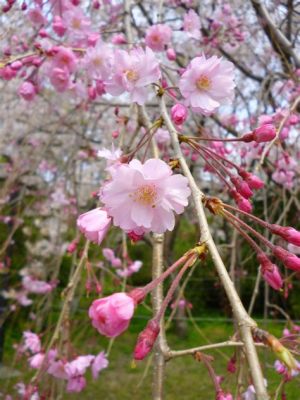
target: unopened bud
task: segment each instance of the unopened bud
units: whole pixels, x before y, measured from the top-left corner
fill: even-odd
[[[134,359],[137,360],[143,360],[149,353],[152,349],[154,345],[160,330],[158,322],[154,320],[150,320],[147,325],[145,329],[139,334],[138,338],[137,343],[134,350]]]
[[[270,229],[272,233],[280,236],[285,240],[290,243],[296,246],[300,246],[300,232],[295,229],[291,227],[283,227],[279,225],[273,224]]]
[[[300,270],[300,258],[293,254],[288,252],[288,251],[279,246],[274,246],[273,251],[273,255],[283,262],[284,265],[288,268],[297,272],[299,272]]]

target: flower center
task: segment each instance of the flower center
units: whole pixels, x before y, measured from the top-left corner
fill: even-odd
[[[142,186],[136,190],[133,194],[133,199],[134,201],[146,206],[150,206],[155,207],[155,202],[157,198],[157,191],[156,186],[152,184],[153,185],[146,185]]]
[[[139,76],[137,72],[133,70],[127,70],[125,71],[125,75],[127,79],[127,80],[133,82],[138,80]]]
[[[103,62],[102,58],[100,57],[96,57],[93,59],[93,63],[95,67],[99,67],[102,66]]]
[[[202,75],[197,79],[196,84],[197,88],[200,90],[206,90],[210,89],[211,85],[211,81],[206,75]]]
[[[152,41],[156,43],[160,42],[160,40],[161,40],[159,35],[157,34],[153,34],[151,40],[152,38]]]
[[[73,29],[75,29],[80,30],[81,28],[81,20],[78,18],[73,18],[72,22],[71,24]]]

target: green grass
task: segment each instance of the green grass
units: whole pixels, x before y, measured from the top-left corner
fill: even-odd
[[[99,378],[96,382],[87,374],[88,384],[83,393],[75,394],[63,394],[63,400],[76,399],[135,400],[142,400],[151,399],[152,367],[150,366],[146,375],[148,360],[132,364],[132,351],[134,347],[137,335],[147,322],[143,319],[134,319],[128,332],[115,340],[109,357],[110,363],[109,367],[101,373]],[[188,400],[200,399],[207,400],[214,399],[214,391],[208,374],[203,364],[194,360],[192,356],[185,356],[171,360],[167,363],[165,377],[165,400],[181,399]],[[205,337],[214,342],[227,340],[233,332],[232,324],[219,322],[202,322],[198,324],[200,331],[190,325],[187,336],[184,340],[177,337],[172,329],[168,333],[168,343],[173,350],[177,350],[207,344]],[[100,336],[88,325],[79,326],[79,321],[74,320],[73,324],[78,326],[73,341],[78,354],[95,354],[107,348],[108,340]],[[236,385],[236,376],[226,372],[227,359],[233,355],[233,349],[222,349],[222,355],[213,350],[205,352],[215,357],[214,367],[218,375],[223,375],[225,379],[222,386],[225,390],[234,392]],[[270,392],[273,398],[276,388],[280,381],[279,377],[272,367],[275,360],[274,355],[267,350],[260,350],[260,357],[264,365],[264,372],[267,378]],[[286,386],[287,400],[299,400],[300,396],[299,380],[295,379]],[[16,369],[23,373],[20,380],[29,381],[30,373],[25,363],[18,363]],[[266,327],[273,334],[280,336],[282,331],[282,324],[273,323]],[[7,351],[5,361],[8,366],[11,351]],[[9,386],[12,387],[16,381],[12,380]]]

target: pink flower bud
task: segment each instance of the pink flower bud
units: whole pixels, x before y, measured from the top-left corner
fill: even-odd
[[[104,82],[101,80],[96,80],[96,90],[98,95],[101,96],[106,93],[105,86]]]
[[[113,44],[118,45],[127,44],[127,40],[124,34],[120,33],[121,34],[115,34],[112,38],[112,40],[111,40]]]
[[[249,173],[246,171],[242,169],[239,170],[239,175],[247,182],[250,188],[255,190],[260,189],[264,186],[264,182],[259,178],[253,174]]]
[[[250,202],[239,193],[236,190],[232,189],[231,191],[230,189],[230,194],[234,199],[239,209],[248,213],[251,213],[252,211],[252,206]]]
[[[24,64],[20,61],[17,61],[13,62],[10,66],[13,70],[17,71],[21,69],[23,65]]]
[[[276,130],[273,124],[264,124],[254,130],[253,133],[253,140],[257,142],[257,143],[268,142],[272,140],[276,137]]]
[[[109,217],[106,211],[100,208],[97,208],[85,213],[80,215],[77,220],[77,226],[82,233],[84,234],[87,239],[97,244],[101,244],[101,243],[106,235],[109,228],[111,224],[111,217]]]
[[[119,137],[119,131],[117,130],[115,131],[113,131],[112,134],[112,138],[116,139],[117,138]]]
[[[94,100],[96,99],[97,95],[96,89],[94,87],[90,86],[88,89],[88,94],[89,100],[93,101]]]
[[[93,8],[97,10],[100,9],[100,4],[98,0],[94,0],[92,4]]]
[[[268,257],[263,253],[257,254],[257,258],[260,263],[261,267],[262,276],[271,287],[276,290],[280,290],[283,284],[283,283],[278,267],[270,261]]]
[[[130,239],[134,242],[137,242],[143,239],[144,234],[138,234],[133,231],[129,232],[127,234]]]
[[[53,20],[52,27],[53,31],[60,37],[64,35],[67,29],[67,28],[64,22],[60,16],[55,16]]]
[[[233,400],[233,398],[231,394],[229,393],[224,393],[222,390],[218,392],[216,396],[216,400]]]
[[[185,121],[187,117],[188,113],[187,108],[183,105],[179,103],[173,106],[171,110],[171,117],[173,122],[177,125],[182,125]]]
[[[235,373],[236,371],[236,361],[235,357],[232,357],[227,364],[227,371],[231,373]]]
[[[70,254],[74,253],[77,248],[78,242],[79,241],[75,240],[73,241],[69,244],[67,248],[67,252]]]
[[[297,272],[299,272],[300,270],[300,258],[291,253],[290,253],[281,247],[276,245],[273,249],[273,255],[283,262],[284,265],[288,268]]]
[[[94,301],[89,309],[89,316],[92,321],[92,325],[103,335],[109,337],[115,337],[127,330],[135,308],[135,303],[133,298],[124,293],[115,293],[113,295],[100,299]]]
[[[296,246],[300,246],[300,232],[295,229],[291,227],[283,227],[279,225],[273,224],[271,227],[271,231],[272,233],[280,236],[285,240],[290,243]]]
[[[171,61],[175,61],[176,59],[176,53],[174,49],[172,48],[168,48],[166,52],[167,58]]]
[[[243,197],[247,199],[251,197],[253,194],[249,186],[246,182],[241,179],[237,177],[232,176],[231,178],[231,182],[235,185],[237,192],[241,194]]]
[[[40,29],[39,33],[38,33],[41,38],[47,38],[48,36],[48,34],[46,30],[44,29]]]
[[[30,82],[28,81],[26,81],[22,83],[18,90],[18,94],[25,100],[27,101],[31,101],[35,98],[36,94],[36,89],[34,85]]]
[[[8,81],[12,79],[16,76],[17,72],[10,67],[8,65],[3,68],[0,68],[0,78],[1,78]]]
[[[160,330],[159,325],[156,320],[150,320],[147,325],[145,329],[139,334],[138,338],[137,343],[134,350],[134,359],[137,360],[143,360],[149,353],[152,349],[156,340]]]

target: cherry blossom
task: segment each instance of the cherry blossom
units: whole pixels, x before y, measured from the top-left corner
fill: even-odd
[[[215,56],[207,58],[203,54],[201,57],[197,57],[192,60],[184,73],[183,73],[179,82],[179,88],[188,105],[192,107],[193,111],[207,115],[212,113],[222,104],[226,104],[231,102],[234,96],[234,89],[235,85],[234,80],[234,68],[233,64]]]
[[[101,198],[113,220],[114,225],[118,226],[127,231],[134,231],[139,228],[145,231],[152,231],[157,233],[161,233],[173,229],[175,222],[174,212],[178,214],[183,212],[188,203],[187,199],[190,194],[190,190],[187,185],[187,179],[179,174],[173,175],[170,167],[163,161],[154,159],[150,159],[144,164],[137,160],[133,160],[127,165],[121,165],[114,173],[110,182],[106,183],[102,189]]]

